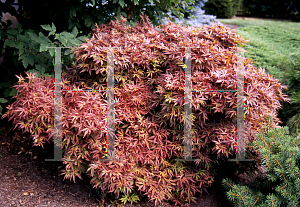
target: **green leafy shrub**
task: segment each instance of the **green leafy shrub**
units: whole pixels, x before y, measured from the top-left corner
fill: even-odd
[[[135,1],[131,2],[119,1],[112,1],[105,3],[101,1],[89,0],[72,1],[66,0],[28,0],[20,5],[17,10],[12,4],[12,0],[2,0],[0,3],[0,20],[5,13],[9,13],[16,18],[19,24],[18,29],[8,29],[11,24],[0,21],[0,67],[1,72],[0,83],[0,96],[4,101],[0,101],[0,113],[2,116],[2,108],[5,113],[5,106],[12,103],[11,99],[16,93],[16,90],[10,87],[18,83],[14,74],[20,74],[25,75],[25,72],[35,72],[39,75],[48,74],[53,74],[53,62],[54,49],[46,49],[48,45],[66,47],[68,44],[73,46],[86,37],[89,33],[95,27],[94,23],[102,24],[106,24],[116,17],[127,16],[128,23],[134,25],[136,20],[140,20],[140,14],[145,13],[152,20],[153,24],[158,25],[164,17],[168,17],[171,14],[181,18],[182,17],[187,18],[192,8],[193,1],[180,1],[182,0],[160,2],[156,1],[151,2],[145,1]],[[67,50],[63,48],[65,64],[72,59]],[[45,31],[53,31],[50,36],[46,36]],[[41,25],[46,26],[43,31]],[[5,46],[5,41],[9,41]]]
[[[229,190],[227,193],[228,199],[236,206],[272,206],[276,207],[283,206],[300,206],[300,195],[299,191],[300,185],[300,152],[299,148],[300,142],[300,136],[296,137],[289,136],[288,126],[283,128],[273,129],[263,133],[262,132],[258,134],[258,139],[249,145],[258,151],[260,156],[258,161],[263,167],[261,171],[257,174],[250,172],[247,173],[253,177],[249,185],[249,187],[244,185],[235,184],[229,179],[224,179],[222,185]]]
[[[238,9],[241,2],[241,0],[208,0],[205,4],[203,8],[205,10],[205,14],[208,14],[217,16],[217,18],[232,18],[236,13]]]
[[[6,50],[4,59],[13,56],[13,61],[15,65],[6,65],[9,61],[5,60],[1,66],[4,77],[0,78],[4,80],[0,84],[0,90],[3,90],[4,96],[0,103],[7,103],[10,97],[14,96],[16,94],[16,90],[10,86],[17,84],[17,80],[11,77],[11,73],[14,72],[23,73],[26,68],[26,72],[34,72],[37,76],[41,77],[53,75],[54,67],[54,55],[55,49],[50,47],[73,47],[76,45],[80,45],[89,36],[82,35],[78,36],[79,32],[75,26],[71,32],[67,32],[65,31],[57,34],[55,24],[50,25],[40,25],[44,30],[37,31],[31,30],[24,30],[20,24],[18,24],[18,29],[11,28],[6,30],[1,38],[6,39],[3,42],[3,48]],[[73,59],[73,55],[68,48],[62,50],[63,57],[61,62],[65,65],[70,65]],[[0,104],[0,115],[2,112],[2,108]],[[47,37],[44,33],[48,33]],[[10,70],[7,69],[9,66]]]
[[[66,178],[74,179],[84,173],[89,176],[94,187],[117,195],[124,202],[133,202],[139,200],[139,195],[143,194],[156,204],[164,200],[172,200],[175,204],[193,201],[195,193],[209,187],[214,180],[211,170],[213,157],[224,158],[234,154],[236,145],[236,92],[221,92],[217,90],[236,90],[237,85],[236,80],[237,63],[236,44],[243,44],[246,40],[220,25],[206,26],[201,29],[180,26],[170,23],[159,28],[153,26],[148,18],[142,17],[143,22],[138,23],[136,27],[126,25],[126,18],[95,28],[92,38],[78,47],[73,49],[76,62],[63,73],[62,111],[64,163],[66,167],[63,172]],[[16,101],[8,107],[8,111],[3,117],[7,117],[14,122],[15,126],[30,132],[33,136],[35,145],[40,146],[53,140],[54,130],[53,105],[54,81],[52,77],[37,78],[31,73],[26,76],[31,81],[27,82],[20,75],[18,85],[14,86],[17,90]],[[272,126],[276,127],[279,122],[275,115],[280,107],[279,99],[289,101],[282,92],[281,84],[261,69],[254,68],[249,60],[245,58],[245,133],[246,143],[251,142],[265,123],[265,116],[269,115],[273,117]],[[192,158],[198,158],[202,161],[188,162],[176,162],[175,159],[184,157],[183,145],[184,139],[183,129],[184,125],[184,63],[185,47],[191,47],[192,73],[192,88],[197,91],[192,94],[193,145]],[[107,107],[106,99],[107,51],[106,47],[114,47],[115,105],[115,158],[125,162],[101,162],[106,156],[106,139],[107,129],[106,125]],[[74,89],[104,90],[103,92],[83,91],[79,92],[69,91]]]

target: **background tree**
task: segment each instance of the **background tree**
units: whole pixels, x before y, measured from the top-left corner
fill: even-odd
[[[246,6],[250,13],[249,15],[251,16],[264,17],[270,17],[283,19],[287,18],[292,19],[298,19],[299,21],[300,9],[300,1],[296,0],[244,0],[244,5]]]
[[[95,28],[95,22],[99,25],[106,24],[118,17],[122,16],[127,17],[128,23],[135,26],[135,22],[141,20],[139,15],[143,13],[148,16],[153,25],[159,25],[164,17],[169,17],[170,13],[181,19],[187,17],[188,9],[193,9],[190,5],[194,4],[194,0],[171,0],[132,0],[79,0],[75,1],[65,0],[47,0],[43,1],[35,0],[19,0],[16,4],[14,0],[0,0],[0,15],[1,21],[3,13],[9,12],[11,15],[16,17],[19,24],[18,30],[9,28],[10,22],[0,22],[0,54],[1,58],[0,65],[1,74],[0,79],[0,91],[3,96],[0,96],[0,115],[5,105],[9,103],[9,99],[15,94],[15,90],[9,87],[16,84],[17,80],[15,74],[20,74],[25,75],[25,72],[38,72],[40,76],[53,74],[54,70],[53,62],[54,56],[54,50],[46,47],[50,46],[65,46],[72,47],[83,42],[93,28]],[[68,50],[64,50],[64,59],[69,59],[69,64],[72,57]]]
[[[219,18],[231,18],[235,15],[238,8],[242,0],[208,0],[205,4],[203,8],[205,10],[205,14],[208,14],[215,15]]]

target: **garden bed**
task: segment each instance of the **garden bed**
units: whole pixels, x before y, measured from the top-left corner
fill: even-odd
[[[44,160],[49,158],[47,154],[47,146],[44,150],[40,147],[32,147],[32,141],[28,133],[22,134],[21,132],[12,130],[8,133],[9,129],[1,127],[0,132],[0,194],[0,198],[2,206],[52,206],[71,206],[69,207],[80,206],[84,207],[93,206],[114,206],[108,201],[103,200],[101,196],[89,183],[89,179],[80,180],[76,178],[76,184],[68,180],[63,181],[63,177],[59,171],[63,167],[62,162],[45,162]],[[197,203],[192,203],[190,207],[225,207],[229,206],[226,197],[222,194],[222,186],[214,184],[208,191],[209,194],[205,193],[197,196]],[[146,202],[140,202],[131,206],[142,207],[154,206],[154,203]],[[168,203],[162,203],[157,206],[167,206],[171,207],[172,205]],[[126,203],[125,207],[131,205]]]

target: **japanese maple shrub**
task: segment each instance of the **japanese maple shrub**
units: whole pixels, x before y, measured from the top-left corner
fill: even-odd
[[[172,23],[154,28],[148,18],[143,17],[136,27],[128,26],[125,17],[96,28],[91,39],[73,50],[77,61],[63,73],[63,90],[76,89],[99,89],[103,92],[86,91],[82,92],[66,91],[62,93],[63,98],[62,111],[64,163],[66,166],[63,172],[66,178],[74,179],[84,173],[88,174],[94,187],[114,193],[124,201],[137,201],[141,195],[145,195],[156,204],[164,200],[171,200],[177,203],[195,201],[194,195],[211,185],[214,180],[211,170],[213,156],[224,158],[235,154],[236,138],[236,92],[221,92],[216,90],[237,90],[236,78],[237,66],[236,44],[247,43],[244,39],[221,25],[206,26],[201,29],[176,25]],[[54,129],[53,110],[54,78],[40,79],[28,73],[29,83],[19,76],[19,84],[15,86],[18,91],[15,102],[8,107],[8,111],[4,116],[14,120],[14,125],[32,133],[35,145],[41,146],[45,143],[53,140]],[[280,121],[276,117],[280,104],[279,100],[289,100],[282,92],[283,87],[276,79],[265,73],[263,69],[256,69],[251,64],[251,60],[245,58],[245,133],[246,143],[252,142],[265,122],[265,116],[269,115],[274,118],[272,124],[275,128]],[[106,121],[107,105],[106,101],[107,51],[106,47],[114,47],[115,109],[115,158],[123,161],[108,162],[98,161],[106,158],[106,136],[107,132]],[[192,99],[193,139],[192,158],[202,160],[191,162],[176,162],[175,158],[184,158],[184,104],[185,76],[184,69],[185,47],[191,47],[192,75]]]

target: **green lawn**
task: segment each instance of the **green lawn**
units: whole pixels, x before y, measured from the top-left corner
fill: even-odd
[[[291,103],[283,102],[283,109],[279,111],[278,117],[283,121],[284,125],[288,125],[294,134],[299,134],[300,130],[300,50],[300,23],[270,20],[240,19],[234,18],[236,19],[219,19],[220,22],[224,24],[232,24],[240,26],[237,30],[237,33],[249,41],[246,50],[245,56],[254,60],[255,61],[254,66],[265,68],[267,73],[278,79],[284,85],[288,85],[289,87],[288,91],[283,91],[288,94],[291,99]]]
[[[237,29],[237,33],[242,36],[246,39],[250,40],[249,45],[246,50],[245,56],[254,60],[255,62],[254,66],[260,66],[263,68],[265,68],[268,73],[273,76],[280,79],[282,71],[287,68],[292,67],[295,62],[295,56],[300,56],[300,23],[292,22],[287,22],[268,20],[240,19],[219,19],[220,22],[224,24],[233,24],[241,27]]]

